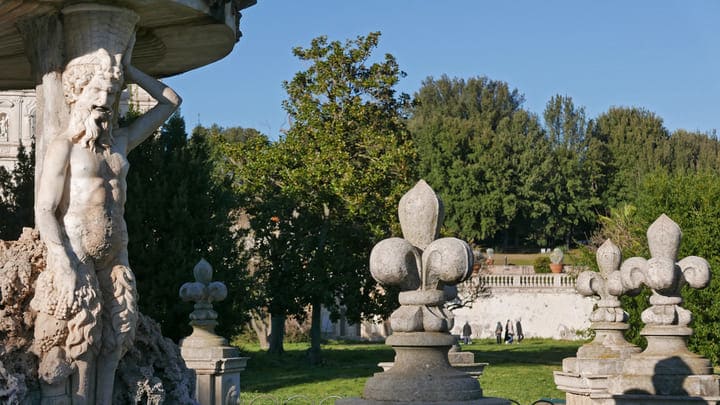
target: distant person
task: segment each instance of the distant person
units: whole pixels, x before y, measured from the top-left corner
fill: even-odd
[[[518,320],[516,323],[515,331],[517,336],[517,342],[520,343],[524,338],[524,336],[522,328],[521,322],[518,318]]]
[[[500,321],[498,321],[496,327],[495,331],[497,344],[501,344],[502,340],[503,329],[502,325]]]
[[[514,328],[512,322],[508,319],[506,323],[505,330],[505,343],[508,344],[512,344],[514,340]]]
[[[469,344],[471,340],[472,331],[471,327],[467,321],[466,321],[462,329],[462,339],[465,344]]]

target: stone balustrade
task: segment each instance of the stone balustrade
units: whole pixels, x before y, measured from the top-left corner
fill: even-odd
[[[524,274],[522,275],[480,275],[479,278],[482,286],[486,288],[497,289],[502,288],[525,289],[552,289],[553,291],[564,290],[574,290],[575,286],[575,276],[568,274]]]

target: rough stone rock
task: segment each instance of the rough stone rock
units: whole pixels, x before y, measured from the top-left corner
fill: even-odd
[[[29,391],[38,389],[37,371],[38,365],[37,357],[29,351],[33,341],[34,316],[28,308],[34,292],[34,283],[45,265],[44,252],[37,232],[26,227],[18,241],[0,241],[0,403],[19,403]]]
[[[0,241],[0,404],[34,403],[39,390],[38,375],[38,358],[29,350],[33,343],[33,333],[35,318],[30,309],[30,302],[33,296],[36,280],[45,267],[45,250],[37,232],[27,227],[17,241]],[[194,388],[194,374],[185,365],[177,345],[169,339],[162,336],[159,325],[150,318],[140,314],[135,340],[131,349],[121,360],[116,375],[113,403],[119,405],[130,404],[198,404],[193,398]]]

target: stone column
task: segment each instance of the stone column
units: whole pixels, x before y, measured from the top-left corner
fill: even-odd
[[[237,349],[228,345],[226,339],[215,334],[214,330],[217,323],[217,312],[213,311],[212,303],[225,299],[227,295],[227,289],[223,283],[212,280],[212,268],[208,262],[203,259],[195,267],[193,271],[196,282],[184,283],[180,290],[180,297],[185,301],[192,301],[196,302],[194,309],[190,316],[193,333],[180,342],[181,354],[187,366],[196,372],[196,393],[195,397],[201,405],[236,405],[240,394],[240,374],[245,368],[248,357],[240,357]]]
[[[623,368],[623,362],[632,354],[640,352],[640,348],[627,342],[622,333],[628,329],[627,314],[620,306],[619,297],[630,292],[622,283],[620,270],[621,250],[608,239],[597,251],[596,257],[600,272],[586,271],[579,275],[576,284],[577,291],[583,296],[596,296],[600,298],[595,309],[590,316],[592,322],[591,326],[595,331],[595,339],[578,350],[576,357],[563,359],[563,371],[554,373],[554,379],[559,389],[565,392],[568,405],[588,403],[590,394],[607,391],[608,378],[620,374]]]
[[[36,161],[35,176],[36,195],[42,168],[42,164],[46,147],[52,135],[60,133],[67,125],[69,110],[65,102],[62,84],[62,74],[66,61],[63,54],[64,46],[63,26],[59,13],[55,12],[37,17],[20,20],[16,25],[23,38],[26,53],[30,62],[36,86],[36,97],[37,103],[35,133],[35,157]]]
[[[456,340],[449,332],[453,325],[453,315],[444,306],[444,302],[455,297],[447,297],[443,287],[454,285],[465,280],[472,274],[473,254],[467,243],[455,238],[445,238],[437,239],[444,215],[442,203],[432,189],[422,180],[402,198],[399,205],[399,217],[404,238],[392,238],[383,240],[374,247],[370,256],[370,271],[375,279],[384,284],[399,286],[402,291],[399,297],[400,307],[391,316],[390,320],[393,333],[386,341],[396,352],[394,365],[389,370],[376,374],[367,381],[362,398],[338,400],[336,404],[349,405],[414,404],[509,404],[508,400],[483,397],[479,382],[467,374],[452,368],[448,360],[448,351]]]

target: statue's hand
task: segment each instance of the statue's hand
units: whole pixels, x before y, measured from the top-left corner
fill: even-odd
[[[77,288],[77,269],[78,265],[77,261],[66,255],[60,255],[54,258],[54,273],[53,277],[54,293],[56,300],[54,312],[56,318],[65,320],[72,316],[77,310],[77,304],[75,298],[75,292]]]
[[[74,273],[70,274],[58,274],[55,282],[57,302],[55,312],[57,319],[69,319],[76,311],[75,293],[76,289],[76,276]]]
[[[131,64],[131,60],[134,47],[136,40],[136,33],[133,33],[128,44],[128,45],[123,54],[122,61],[122,65],[124,69],[126,75],[126,81],[132,81],[131,73],[128,68]],[[127,76],[128,74],[131,76]]]

